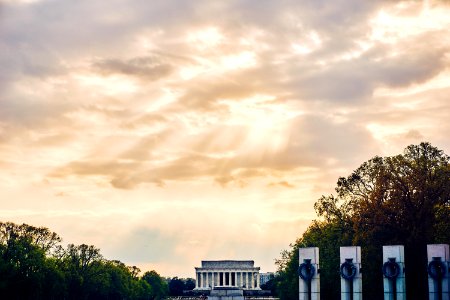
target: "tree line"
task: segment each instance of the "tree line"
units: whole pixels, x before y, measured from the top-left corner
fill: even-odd
[[[314,206],[317,216],[300,238],[292,244],[290,250],[283,251],[280,258],[276,260],[278,267],[278,275],[271,284],[273,291],[284,300],[298,300],[298,248],[303,247],[320,247],[320,263],[321,297],[325,299],[340,299],[339,250],[339,246],[362,246],[363,292],[365,299],[383,299],[382,264],[382,245],[405,245],[406,285],[408,299],[427,299],[427,262],[426,245],[436,243],[450,244],[450,158],[442,151],[428,143],[422,143],[418,145],[409,145],[402,154],[389,157],[375,157],[365,162],[349,175],[338,179],[334,194],[320,197]]]
[[[193,279],[180,279],[176,277],[171,279],[164,279],[155,271],[148,271],[139,277],[140,270],[135,266],[128,266],[117,260],[107,260],[101,254],[99,249],[92,245],[83,244],[79,245],[70,244],[65,248],[61,246],[61,238],[55,233],[44,227],[36,227],[25,224],[20,225],[9,222],[0,222],[0,295],[5,299],[127,299],[158,300],[170,295],[178,295],[182,289],[191,289],[195,287]]]

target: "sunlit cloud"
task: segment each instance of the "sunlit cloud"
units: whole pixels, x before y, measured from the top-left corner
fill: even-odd
[[[200,50],[206,50],[218,46],[225,38],[220,32],[218,28],[214,27],[209,27],[207,28],[201,29],[191,32],[187,36],[187,43],[192,45]]]
[[[423,3],[410,1],[411,2],[402,2],[387,9],[380,10],[374,18],[370,21],[372,29],[371,40],[380,41],[384,43],[393,44],[405,39],[441,30],[445,30],[450,24],[448,16],[450,12],[450,7],[444,5],[442,6],[435,5],[431,6],[429,1],[423,1]],[[442,38],[447,39],[447,43],[449,38],[444,35]]]
[[[361,163],[376,155],[399,154],[408,144],[428,141],[448,153],[450,67],[450,7],[445,1],[292,1],[255,3],[231,2],[153,1],[151,5],[140,1],[9,1],[0,3],[0,196],[4,220],[49,227],[64,237],[67,243],[91,243],[99,246],[106,257],[137,265],[144,270],[154,269],[166,276],[193,276],[193,268],[203,259],[252,259],[266,271],[274,270],[273,259],[302,233],[314,217],[313,203],[322,195],[332,193],[337,178],[348,174]]]

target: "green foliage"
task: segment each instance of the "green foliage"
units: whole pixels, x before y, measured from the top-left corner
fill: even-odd
[[[277,294],[277,287],[279,280],[278,280],[279,278],[274,275],[272,275],[269,280],[265,283],[261,285],[261,289],[264,290],[270,291],[272,296]]]
[[[150,299],[154,300],[152,299],[158,300],[162,299],[168,295],[169,291],[167,282],[155,271],[150,271],[146,273],[142,276],[142,280],[146,281],[152,288],[152,292],[150,296]]]
[[[43,227],[35,227],[25,224],[19,225],[8,222],[0,222],[0,294],[2,299],[143,299],[141,300],[160,299],[167,295],[167,285],[155,271],[147,272],[145,278],[139,278],[140,271],[136,266],[129,267],[119,261],[103,259],[99,249],[91,245],[68,245],[66,249],[60,246],[61,239],[58,235]]]
[[[172,278],[168,280],[168,285],[169,295],[172,296],[181,296],[183,295],[183,291],[187,290],[191,290],[195,288],[195,282],[193,278],[184,279],[176,277]]]
[[[362,246],[362,254],[364,274],[363,289],[365,299],[382,299],[382,245],[405,244],[405,254],[408,273],[407,294],[413,299],[426,299],[426,243],[450,243],[450,157],[428,143],[407,147],[402,155],[390,157],[375,157],[364,163],[348,176],[339,178],[336,189],[337,195],[323,196],[315,203],[315,209],[319,219],[314,221],[299,240],[292,246],[290,251],[282,253],[282,257],[278,262],[280,280],[278,293],[283,300],[297,298],[298,284],[296,286],[298,261],[298,247],[320,247],[321,266],[321,293],[325,299],[339,299],[339,246],[354,245]]]

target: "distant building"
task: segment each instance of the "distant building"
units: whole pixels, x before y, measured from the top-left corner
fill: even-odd
[[[260,285],[266,284],[267,282],[275,277],[275,273],[273,272],[268,272],[264,273],[260,273]]]
[[[201,267],[195,267],[196,275],[196,286],[195,290],[211,290],[217,287],[233,287],[245,290],[260,290],[260,268],[254,266],[254,261],[247,260],[243,261],[231,260],[220,260],[216,261],[201,261]]]

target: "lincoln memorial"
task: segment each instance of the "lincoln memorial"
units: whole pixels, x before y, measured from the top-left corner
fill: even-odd
[[[218,261],[201,261],[201,267],[196,267],[196,290],[211,290],[217,287],[233,287],[248,290],[260,290],[260,277],[259,273],[260,269],[259,267],[254,267],[254,261],[247,260],[243,261],[229,260],[220,260]]]

